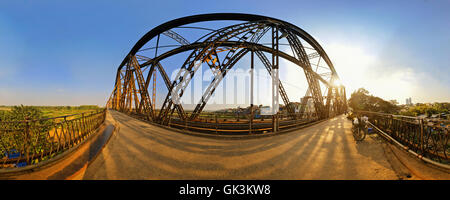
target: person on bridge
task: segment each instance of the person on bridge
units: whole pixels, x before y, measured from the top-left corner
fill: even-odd
[[[364,115],[362,118],[361,116],[361,120],[364,124],[368,122],[368,117]]]
[[[361,130],[365,130],[363,131],[367,133],[368,129],[367,131],[368,117],[364,115],[364,116],[361,117],[361,122],[360,126]]]
[[[367,131],[366,129],[366,125],[368,122],[368,117],[364,115],[364,116],[361,117],[361,120],[360,120],[356,117],[354,118],[353,123],[355,126],[359,126],[360,129],[366,131]]]
[[[356,116],[353,120],[353,125],[359,125],[359,122],[357,117]]]

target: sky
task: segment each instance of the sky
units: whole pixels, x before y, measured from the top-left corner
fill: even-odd
[[[105,105],[114,85],[117,68],[134,44],[148,31],[160,24],[181,17],[197,14],[225,12],[257,14],[280,19],[296,25],[312,35],[326,51],[347,91],[347,97],[358,88],[363,87],[372,94],[388,100],[394,99],[403,105],[406,98],[411,97],[413,102],[450,102],[450,11],[450,1],[441,0],[375,1],[285,1],[281,0],[273,1],[135,1],[104,1],[92,0],[88,1],[54,0],[28,1],[16,0],[12,1],[0,0],[0,105]],[[291,73],[285,73],[280,75],[288,85],[295,87],[298,83]]]

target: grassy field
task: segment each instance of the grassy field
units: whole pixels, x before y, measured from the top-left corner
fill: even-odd
[[[86,105],[84,106],[32,106],[39,109],[43,114],[43,118],[51,118],[69,115],[93,112],[101,109],[101,108],[97,106]],[[0,106],[0,111],[4,111],[3,112],[12,110],[14,106]],[[79,115],[77,116],[68,117],[67,119],[72,119],[76,117],[79,117]]]
[[[45,117],[51,118],[54,117],[58,117],[63,116],[76,114],[95,111],[98,109],[85,109],[77,110],[73,109],[69,110],[63,110],[47,109],[43,109],[42,112],[43,112]]]
[[[11,107],[0,107],[0,111],[10,111],[11,109]]]

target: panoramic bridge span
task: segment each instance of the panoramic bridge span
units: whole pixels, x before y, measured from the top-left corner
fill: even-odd
[[[382,148],[373,140],[367,141],[364,150],[356,146],[350,130],[351,124],[343,115],[347,108],[345,89],[340,83],[338,75],[325,51],[313,37],[295,25],[276,19],[263,16],[243,14],[206,14],[186,17],[167,22],[151,30],[139,40],[119,66],[113,91],[107,104],[112,117],[120,128],[100,155],[83,173],[83,179],[398,179],[386,159]],[[241,60],[247,60],[244,64],[250,68],[250,105],[246,112],[240,110],[230,113],[203,110],[221,83]],[[306,92],[300,102],[292,102],[279,77],[279,70],[286,66],[288,62],[304,73]],[[253,70],[257,64],[263,65],[273,88],[264,91],[264,96],[273,100],[268,112],[264,116],[260,107],[253,105]],[[201,98],[188,111],[181,100],[198,73],[200,65],[204,63],[214,76],[202,92]],[[163,81],[164,93],[156,92],[159,88],[155,80],[158,75]],[[169,78],[167,72],[173,64],[180,69]],[[181,57],[181,61],[167,61],[176,56]],[[201,32],[193,38],[194,32]],[[159,103],[154,96],[160,96]],[[279,98],[283,101],[280,107]]]
[[[281,20],[258,15],[220,13],[189,16],[173,20],[160,25],[146,33],[133,47],[118,68],[113,90],[104,109],[93,112],[53,118],[0,122],[0,179],[220,179],[399,179],[414,178],[403,164],[394,158],[394,150],[376,135],[370,135],[363,141],[355,142],[351,129],[353,124],[343,115],[347,112],[346,92],[330,59],[322,47],[313,37],[297,26]],[[364,113],[370,117],[370,124],[383,136],[430,163],[434,163],[448,168],[448,135],[446,130],[427,125],[415,119],[376,113]],[[294,86],[306,88],[299,101],[291,97],[300,97],[284,87],[290,82],[280,79],[280,72],[289,67],[301,72],[305,84]],[[255,105],[255,87],[262,83],[254,80],[255,70],[259,65],[264,72],[270,87],[260,86],[259,96],[271,105]],[[224,102],[219,98],[235,94],[236,88],[244,88],[248,79],[249,88],[239,95],[248,96],[248,103]],[[235,69],[244,66],[250,70],[239,72],[246,74],[241,85],[228,86]],[[204,82],[202,64],[213,77]],[[436,176],[434,171],[430,176],[450,178],[447,173]],[[227,87],[228,91],[223,90],[224,81]],[[247,104],[247,108],[237,107]]]
[[[341,114],[345,111],[347,106],[344,87],[340,83],[339,77],[328,56],[318,42],[310,35],[298,27],[285,21],[258,15],[224,13],[199,15],[180,18],[160,25],[150,31],[139,40],[124,59],[118,68],[114,89],[107,104],[108,108],[127,113],[160,125],[206,133],[235,134],[246,134],[266,132],[276,132],[282,129],[290,129]],[[249,109],[244,112],[237,111],[228,116],[214,112],[204,112],[205,107],[227,75],[238,63],[249,67],[250,85],[249,93],[250,101]],[[304,74],[306,92],[300,102],[293,102],[279,77],[279,70],[288,67],[285,65],[293,65]],[[265,116],[261,117],[263,109],[254,105],[254,70],[256,64],[262,64],[266,70],[266,75],[270,76],[272,88],[263,92],[266,98],[271,96],[272,104]],[[202,64],[207,65],[213,75],[212,79],[205,89],[200,89],[201,96],[190,110],[184,109],[183,95],[189,92],[189,86],[198,73],[203,73],[199,69]],[[169,66],[176,71],[170,79],[167,73]],[[162,78],[161,87],[156,84],[157,74]],[[283,102],[282,111],[279,102],[280,96]],[[235,92],[229,90],[225,95],[231,95]],[[258,114],[260,121],[254,118]],[[157,101],[156,96],[160,97]]]

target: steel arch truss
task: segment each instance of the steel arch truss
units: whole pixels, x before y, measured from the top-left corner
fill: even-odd
[[[166,125],[175,111],[181,120],[195,120],[200,114],[222,80],[238,61],[248,53],[252,53],[251,62],[253,63],[253,53],[260,60],[270,75],[281,67],[279,63],[280,57],[295,64],[303,70],[307,81],[308,91],[305,95],[299,112],[289,99],[281,79],[276,87],[286,107],[287,112],[291,118],[295,119],[303,114],[307,99],[312,98],[315,111],[318,117],[323,119],[344,112],[347,106],[344,85],[333,85],[339,78],[328,56],[319,44],[306,32],[294,25],[274,18],[256,15],[220,13],[190,16],[167,22],[151,30],[139,40],[122,62],[118,69],[114,88],[106,106],[110,108],[124,112],[134,112],[146,116],[147,120]],[[201,98],[190,115],[185,112],[180,100],[197,71],[202,63],[207,64],[214,76],[210,83],[203,93]],[[165,97],[161,107],[157,108],[148,91],[151,80],[155,80],[156,71],[158,71],[168,91]],[[181,53],[189,53],[183,64],[173,80],[169,78],[161,62],[165,59]],[[187,25],[210,21],[218,21],[239,22],[217,29],[198,27],[188,27]],[[208,31],[192,42],[175,31],[188,28]],[[289,53],[279,50],[281,40],[285,41],[293,52]],[[160,46],[160,37],[165,37],[177,44],[175,45]],[[269,37],[271,41],[269,45],[260,42],[263,37]],[[154,50],[154,56],[142,55],[145,50]],[[156,47],[145,47],[151,41],[156,40]],[[160,51],[165,47],[174,47],[167,51]],[[265,54],[271,54],[271,61]]]

